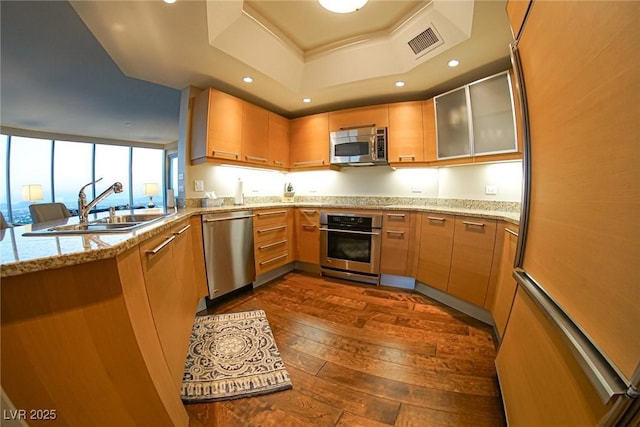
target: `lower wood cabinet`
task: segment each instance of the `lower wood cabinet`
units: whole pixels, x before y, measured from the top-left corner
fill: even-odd
[[[444,215],[432,213],[426,213],[421,215],[420,240],[420,244],[416,277],[419,281],[442,291],[446,292],[448,287],[455,222],[455,217],[450,215]]]
[[[565,342],[561,333],[527,293],[520,288],[516,294],[508,325],[496,359],[496,363],[508,424],[514,426],[597,426],[608,408],[602,402]]]
[[[482,219],[456,216],[455,227],[448,287],[447,292],[452,295],[478,306],[483,306],[487,292],[492,265],[496,231],[497,225],[495,220]]]
[[[382,236],[380,269],[382,274],[402,276],[414,276],[414,257],[416,250],[414,243],[416,226],[413,213],[406,211],[383,212]]]
[[[295,240],[296,244],[295,259],[297,261],[315,264],[319,264],[320,260],[319,251],[320,242],[319,241],[319,210],[308,208],[295,208]]]
[[[290,208],[278,208],[274,209],[270,209],[254,211],[253,230],[254,228],[254,248],[256,267],[256,274],[260,275],[291,262],[294,260],[293,231],[293,215]]]

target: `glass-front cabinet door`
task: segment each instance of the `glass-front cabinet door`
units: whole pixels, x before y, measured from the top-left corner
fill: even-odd
[[[469,98],[471,105],[473,148],[474,155],[492,154],[517,151],[514,112],[512,94],[508,73],[502,73],[479,81],[469,85]]]
[[[471,147],[470,140],[467,94],[465,86],[434,98],[436,115],[437,159],[447,158],[466,157],[471,156]]]
[[[435,105],[437,145],[437,160],[512,152],[517,151],[513,100],[508,72],[504,72],[472,83],[438,96],[434,97]]]

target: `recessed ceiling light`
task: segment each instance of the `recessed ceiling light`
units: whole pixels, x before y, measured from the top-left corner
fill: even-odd
[[[396,81],[394,86],[401,87],[405,86],[405,82],[403,81]]]
[[[244,78],[243,76],[243,81],[247,83],[249,83],[253,82],[253,78],[249,76],[245,76]]]
[[[311,98],[303,98],[302,102],[303,101],[305,103],[309,103],[311,102]]]
[[[459,61],[456,59],[452,59],[448,62],[448,66],[451,67],[455,67],[459,65]]]
[[[163,0],[164,2],[168,4],[172,4],[176,2],[176,0]]]
[[[368,0],[318,0],[321,6],[330,11],[336,13],[350,13],[358,10],[366,4]]]

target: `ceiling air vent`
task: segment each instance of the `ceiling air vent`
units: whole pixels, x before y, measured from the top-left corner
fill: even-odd
[[[421,55],[430,51],[443,44],[443,40],[441,39],[434,26],[432,25],[415,37],[408,42],[408,44],[416,55]]]

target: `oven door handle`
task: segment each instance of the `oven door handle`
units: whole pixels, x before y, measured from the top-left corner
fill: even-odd
[[[381,234],[380,231],[367,232],[359,231],[348,230],[338,229],[323,228],[319,228],[319,231],[332,232],[345,233],[349,234],[370,235],[378,236]]]

